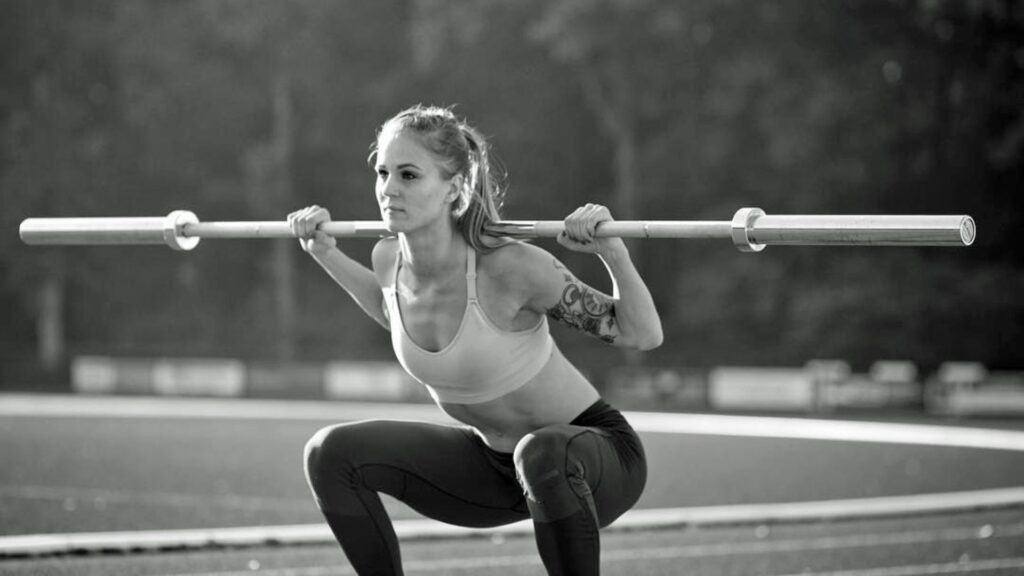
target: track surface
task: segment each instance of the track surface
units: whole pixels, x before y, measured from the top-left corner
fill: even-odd
[[[1006,575],[1024,573],[1024,511],[1010,510],[996,513],[932,516],[871,521],[738,527],[701,530],[697,529],[615,534],[602,540],[602,573],[608,575],[708,575],[903,576],[921,574],[973,574]],[[260,574],[267,576],[311,576],[355,574],[335,545],[112,556],[65,557],[0,561],[0,574],[9,576],[48,575],[237,576]],[[531,538],[512,538],[504,540],[470,539],[403,543],[403,558],[407,575],[535,575],[544,573]]]
[[[306,439],[319,428],[339,419],[257,419],[0,416],[0,535],[92,531],[185,528],[312,523],[321,521],[302,478],[301,451]],[[850,576],[953,573],[1024,574],[1024,508],[995,511],[867,521],[675,530],[607,535],[603,540],[603,565],[606,574],[754,574],[827,573],[858,568]],[[639,508],[652,508],[815,500],[956,491],[1022,485],[1024,452],[907,445],[707,435],[642,433],[650,464],[650,481]],[[307,575],[351,572],[334,545],[152,554],[0,560],[0,574],[193,574],[226,572]],[[403,545],[408,574],[542,574],[531,539],[509,538],[499,543],[481,539],[410,542]],[[393,500],[386,501],[395,518],[412,518],[418,515]]]

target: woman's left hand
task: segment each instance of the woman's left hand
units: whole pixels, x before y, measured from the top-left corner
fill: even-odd
[[[557,241],[562,245],[574,251],[589,253],[606,254],[610,251],[621,248],[625,246],[621,238],[613,237],[595,238],[595,232],[599,223],[614,221],[609,210],[605,206],[589,203],[577,209],[564,219],[565,230],[557,237]]]

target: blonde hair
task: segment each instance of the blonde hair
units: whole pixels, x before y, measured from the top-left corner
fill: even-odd
[[[500,183],[504,174],[497,174],[492,164],[486,139],[479,132],[457,117],[450,109],[433,106],[416,105],[400,112],[385,122],[378,131],[376,141],[371,145],[370,164],[374,163],[380,138],[387,133],[396,134],[404,130],[416,135],[425,148],[439,159],[443,177],[449,179],[457,175],[462,175],[464,184],[452,206],[456,226],[468,244],[476,251],[486,253],[493,250],[495,237],[486,232],[486,225],[499,220],[504,191]],[[485,242],[485,237],[491,239],[491,243]]]

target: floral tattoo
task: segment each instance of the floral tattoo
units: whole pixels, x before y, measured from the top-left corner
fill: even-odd
[[[562,274],[567,284],[558,303],[546,311],[548,316],[609,343],[614,343],[616,320],[614,302],[608,297],[586,286],[572,276],[556,259],[553,264]]]

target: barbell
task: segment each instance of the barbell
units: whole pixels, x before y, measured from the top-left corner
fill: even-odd
[[[884,246],[970,246],[976,237],[975,221],[968,215],[769,215],[759,208],[740,208],[730,221],[617,221],[600,223],[595,231],[598,237],[701,239],[706,238],[730,239],[743,252],[758,252],[768,245],[861,245]],[[19,228],[20,238],[29,245],[116,245],[165,244],[176,250],[186,251],[195,248],[201,239],[295,238],[286,221],[201,222],[191,211],[177,210],[163,217],[35,218],[24,219]],[[493,234],[518,238],[555,237],[565,229],[562,221],[501,221],[488,224],[486,229]],[[333,237],[384,237],[392,234],[381,221],[333,221],[321,225],[320,229]]]

